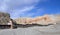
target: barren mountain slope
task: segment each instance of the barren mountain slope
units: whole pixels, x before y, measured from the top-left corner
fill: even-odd
[[[20,18],[14,19],[17,23],[18,24],[38,24],[45,25],[52,24],[56,24],[56,22],[60,21],[60,16],[58,15],[43,15],[45,16],[41,16],[33,18]]]

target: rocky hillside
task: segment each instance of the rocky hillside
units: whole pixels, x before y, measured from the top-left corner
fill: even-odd
[[[4,12],[0,12],[0,24],[7,24],[10,20],[10,14]]]
[[[14,19],[17,23],[18,24],[38,24],[45,25],[52,24],[56,24],[56,22],[60,21],[60,15],[45,15],[41,16],[33,18],[20,18]]]

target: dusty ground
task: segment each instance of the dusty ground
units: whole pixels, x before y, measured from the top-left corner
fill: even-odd
[[[8,29],[2,30],[0,31],[0,35],[60,35],[60,23],[59,23],[55,25],[45,26],[35,26],[26,28],[22,28],[12,29]]]

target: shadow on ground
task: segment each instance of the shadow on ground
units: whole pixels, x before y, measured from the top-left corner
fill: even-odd
[[[53,24],[46,25],[42,25],[36,24],[27,24],[25,25],[19,24],[14,25],[18,28],[18,27],[21,28],[26,28],[36,26],[41,26],[39,27],[44,26],[48,26]]]
[[[14,24],[13,27],[13,29],[20,28],[26,28],[31,27],[38,26],[42,27],[40,26],[48,26],[53,24],[46,25],[42,25],[36,24],[28,24],[24,25],[20,24]],[[9,29],[10,27],[10,25],[2,25],[4,26],[0,25],[0,29]]]

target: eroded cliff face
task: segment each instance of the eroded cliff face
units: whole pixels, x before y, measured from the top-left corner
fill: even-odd
[[[55,15],[43,15],[45,16],[41,16],[33,18],[19,18],[14,20],[18,23],[16,24],[38,24],[45,25],[52,24],[56,24],[57,21],[60,21],[60,17]]]
[[[0,12],[0,25],[7,24],[10,20],[10,14],[2,12]]]

